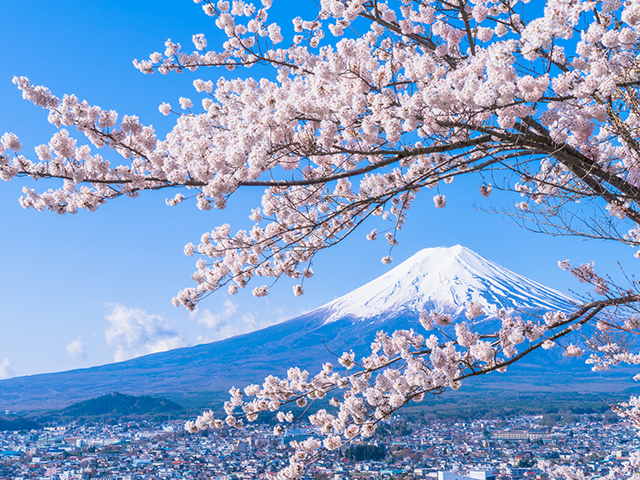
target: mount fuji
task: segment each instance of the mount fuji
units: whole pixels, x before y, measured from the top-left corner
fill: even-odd
[[[524,315],[537,315],[552,310],[571,311],[575,303],[570,297],[515,273],[462,246],[424,249],[382,276],[331,302],[301,316],[258,331],[207,344],[177,349],[145,356],[122,362],[78,370],[13,378],[0,381],[0,409],[54,408],[115,391],[131,394],[162,394],[174,392],[200,392],[228,390],[232,385],[242,386],[251,382],[259,382],[270,374],[283,375],[289,367],[298,366],[315,373],[325,361],[335,361],[334,355],[352,348],[359,356],[366,353],[377,331],[383,330],[389,333],[400,328],[422,330],[417,317],[423,309],[434,310],[460,317],[469,302],[480,302],[486,314],[476,323],[479,330],[489,329],[501,321],[495,315],[498,308]],[[584,384],[588,369],[582,360],[580,368],[557,352],[529,360],[526,378],[520,373],[495,377],[481,384],[513,389],[549,389],[549,378],[555,378],[564,389],[593,388],[593,384]],[[622,380],[600,375],[598,380],[604,389],[620,389]],[[565,375],[548,375],[554,369],[572,370],[573,388]]]
[[[513,272],[460,245],[448,248],[444,247],[423,249],[398,266],[380,277],[312,312],[327,315],[327,323],[350,317],[354,319],[389,318],[404,314],[419,314],[424,309],[437,311],[458,317],[463,313],[465,306],[472,302],[480,303],[489,317],[494,316],[499,309],[528,312],[570,309],[575,302],[568,296]]]

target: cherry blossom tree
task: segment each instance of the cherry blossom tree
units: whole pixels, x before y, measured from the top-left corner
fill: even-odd
[[[260,3],[195,0],[227,38],[223,44],[210,49],[205,34],[193,35],[194,52],[168,40],[163,50],[133,63],[141,72],[162,74],[213,67],[244,70],[257,65],[273,67],[273,76],[257,80],[243,73],[237,80],[196,79],[193,86],[202,106],[183,96],[178,107],[163,103],[159,112],[176,117],[175,126],[163,140],[134,116],[122,116],[66,94],[62,99],[23,77],[13,79],[25,98],[48,111],[48,120],[59,129],[48,142],[37,147],[35,160],[22,155],[20,139],[10,132],[1,136],[0,177],[7,182],[17,177],[58,180],[57,188],[40,192],[25,187],[22,206],[64,214],[93,209],[123,194],[134,198],[145,190],[183,189],[166,201],[170,206],[190,200],[200,209],[223,209],[236,193],[251,187],[264,189],[261,205],[251,211],[252,230],[233,232],[227,223],[203,234],[198,245],[187,244],[185,254],[198,257],[193,285],[179,292],[172,302],[190,309],[210,293],[225,287],[232,295],[251,284],[255,296],[267,295],[271,282],[284,276],[300,280],[292,293],[302,295],[304,279],[311,277],[313,256],[357,231],[373,242],[379,235],[393,248],[416,195],[433,195],[434,208],[446,208],[446,187],[457,175],[476,175],[480,196],[502,189],[520,196],[505,213],[531,229],[553,234],[581,235],[640,247],[640,146],[639,58],[640,0],[548,0],[543,10],[519,0],[321,0],[316,18],[292,18],[292,26],[269,22],[270,0]],[[406,404],[460,385],[466,378],[503,369],[538,348],[557,348],[557,340],[591,321],[599,331],[588,346],[593,352],[588,360],[597,370],[640,360],[623,339],[639,330],[640,318],[634,314],[640,296],[636,290],[616,286],[595,272],[592,264],[574,266],[562,261],[560,266],[594,287],[594,296],[570,312],[549,312],[540,318],[524,319],[511,312],[500,312],[502,329],[486,336],[474,333],[472,320],[483,313],[479,305],[469,304],[466,321],[451,325],[453,319],[437,312],[425,312],[420,319],[429,336],[411,330],[378,334],[370,355],[360,360],[347,351],[338,362],[352,373],[340,374],[328,363],[316,377],[293,367],[285,380],[269,376],[262,386],[251,385],[242,392],[233,388],[224,421],[208,412],[186,427],[192,430],[256,420],[259,411],[278,410],[281,424],[295,419],[282,408],[330,396],[335,412],[321,410],[308,419],[327,436],[300,442],[281,478],[299,478],[306,464],[356,438],[372,436],[378,423]],[[389,226],[383,231],[363,231],[369,217],[381,217]],[[563,348],[566,356],[583,355],[583,348],[571,344]],[[637,398],[620,410],[637,418]],[[456,333],[450,339],[437,334],[444,327]]]

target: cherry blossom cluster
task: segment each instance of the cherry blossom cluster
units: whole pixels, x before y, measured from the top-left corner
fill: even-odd
[[[24,157],[18,136],[7,132],[0,140],[0,179],[9,180],[17,176],[61,179],[61,187],[39,193],[26,188],[22,206],[64,213],[95,209],[108,200],[121,195],[137,196],[142,190],[181,187],[194,190],[193,194],[179,193],[166,201],[172,207],[191,197],[199,210],[222,209],[240,187],[264,187],[262,206],[251,214],[253,229],[234,232],[225,224],[205,233],[198,244],[185,246],[185,254],[198,256],[195,285],[180,292],[173,301],[192,309],[208,293],[226,287],[233,294],[257,276],[267,279],[253,288],[254,295],[265,296],[274,280],[286,276],[299,281],[292,289],[299,296],[315,253],[339,242],[372,216],[391,223],[383,232],[391,250],[396,244],[411,205],[423,188],[433,189],[434,208],[446,208],[445,186],[457,175],[488,170],[513,172],[518,180],[511,188],[526,198],[517,205],[517,216],[542,214],[548,222],[578,200],[599,199],[611,228],[605,237],[640,246],[637,200],[640,187],[638,136],[638,62],[633,53],[638,41],[636,3],[548,0],[541,18],[524,18],[529,9],[518,2],[368,2],[361,0],[322,0],[316,19],[292,18],[293,37],[285,42],[285,29],[269,20],[270,2],[196,1],[228,39],[217,50],[202,32],[193,36],[194,51],[189,53],[179,44],[167,39],[163,50],[133,64],[144,73],[180,71],[219,66],[230,68],[270,65],[275,70],[273,79],[195,79],[194,92],[202,101],[180,96],[177,108],[163,101],[159,112],[177,117],[173,130],[163,140],[134,116],[122,116],[67,95],[61,99],[23,77],[14,80],[27,100],[49,111],[49,121],[60,129],[47,143],[36,147],[37,162]],[[493,186],[483,181],[479,193],[489,197]],[[627,234],[619,235],[616,223],[631,224]],[[89,142],[81,145],[70,130],[81,132]],[[107,147],[114,152],[102,155],[93,151]],[[382,263],[393,261],[388,253]]]
[[[558,264],[563,270],[568,271],[582,283],[588,283],[594,286],[595,293],[602,295],[606,295],[609,291],[609,284],[605,279],[597,275],[594,269],[594,262],[579,265],[578,267],[571,266],[568,260],[558,262]]]
[[[318,400],[328,398],[332,410],[321,409],[306,418],[317,434],[303,442],[291,442],[294,449],[289,465],[277,474],[280,479],[296,479],[303,474],[305,466],[327,453],[357,439],[366,439],[374,434],[378,424],[412,401],[420,402],[429,394],[439,394],[448,389],[458,389],[466,378],[497,371],[504,372],[509,365],[539,348],[551,348],[559,344],[562,338],[588,322],[599,308],[599,304],[592,304],[573,314],[553,311],[541,316],[524,316],[502,310],[497,313],[502,326],[496,333],[480,334],[473,321],[486,315],[480,303],[469,303],[464,316],[457,319],[442,313],[424,311],[419,320],[426,331],[426,335],[410,330],[398,330],[389,335],[382,331],[378,332],[368,355],[358,359],[352,350],[336,357],[337,364],[325,363],[321,371],[314,376],[297,367],[288,369],[287,378],[267,377],[262,385],[251,384],[242,390],[232,387],[230,400],[224,404],[225,418],[215,418],[210,410],[184,426],[190,432],[225,426],[243,427],[245,421],[252,422],[258,420],[260,412],[277,412],[278,423],[274,428],[274,435],[282,435],[289,424],[303,419],[288,409],[295,406],[303,409]],[[570,344],[562,348],[566,356],[581,356],[584,352],[578,347]]]
[[[638,313],[637,302],[640,298],[634,284],[629,288],[624,289],[615,285],[610,281],[597,275],[593,261],[576,267],[567,260],[558,263],[560,268],[573,274],[579,281],[593,285],[595,294],[606,299],[605,301],[613,310],[599,312],[592,323],[595,327],[595,333],[591,334],[586,342],[586,346],[591,352],[585,363],[592,365],[592,371],[598,371],[607,370],[620,364],[635,365],[640,364],[640,354],[633,352],[634,339],[640,332],[640,317]],[[586,352],[581,348],[570,345],[565,349],[564,356],[581,356]],[[562,314],[554,319],[545,317],[546,324],[551,326],[565,318]]]

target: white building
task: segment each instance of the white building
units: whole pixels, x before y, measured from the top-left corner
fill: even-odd
[[[438,472],[438,480],[495,480],[495,474],[493,469],[483,469],[481,470],[475,470],[471,471],[468,475],[461,475],[454,472]]]

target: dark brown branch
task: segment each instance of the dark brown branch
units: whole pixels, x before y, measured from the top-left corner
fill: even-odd
[[[459,10],[461,14],[465,27],[471,53],[474,57],[476,55],[475,46],[473,37],[468,16],[466,9],[466,6],[463,0],[459,0]]]

